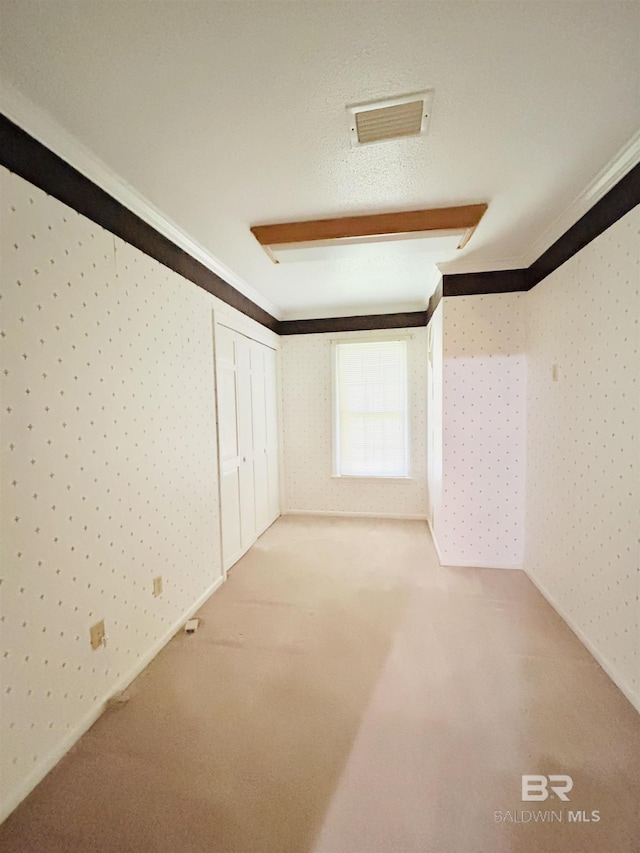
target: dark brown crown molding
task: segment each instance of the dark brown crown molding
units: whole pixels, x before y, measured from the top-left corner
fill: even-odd
[[[301,320],[280,321],[278,331],[279,335],[307,334],[390,329],[427,326],[427,310],[418,312],[406,312],[385,314]]]
[[[370,330],[427,326],[442,297],[527,291],[531,289],[640,203],[640,164],[638,164],[527,269],[504,270],[476,273],[446,274],[430,300],[426,311],[303,320],[279,321],[120,203],[65,161],[0,113],[0,164],[69,206],[107,230],[254,320],[281,335]]]
[[[640,203],[640,164],[638,164],[569,229],[528,268],[492,272],[443,275],[443,296],[453,296],[528,291],[558,268]]]
[[[242,294],[219,276],[176,245],[50,150],[0,113],[0,164],[69,206],[107,230],[241,312],[275,332],[278,330],[278,320]]]
[[[640,164],[638,164],[537,259],[527,270],[527,289],[531,289],[558,268],[632,209],[640,203]]]
[[[443,296],[458,296],[492,294],[527,290],[527,269],[517,269],[461,274],[443,274]]]

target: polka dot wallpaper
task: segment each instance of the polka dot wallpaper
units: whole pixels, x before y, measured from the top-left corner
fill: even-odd
[[[0,809],[17,802],[65,750],[105,701],[168,636],[183,615],[221,579],[212,332],[212,315],[231,318],[235,329],[281,350],[284,501],[288,510],[427,517],[427,329],[398,330],[410,336],[409,357],[412,482],[332,479],[331,334],[277,337],[16,176],[0,168],[1,259],[0,278],[0,408],[2,469],[0,606]],[[520,566],[526,569],[626,691],[640,706],[640,461],[638,400],[640,383],[640,208],[635,209],[529,293],[444,298],[442,493],[434,523],[443,562],[455,565]],[[108,645],[91,651],[88,627],[104,618]],[[164,594],[154,599],[151,581],[163,576]]]
[[[522,566],[524,553],[525,456],[526,446],[526,364],[523,345],[522,293],[444,298],[442,498],[435,522],[435,533],[442,562],[451,565],[517,568]]]
[[[397,330],[400,335],[412,335],[408,342],[408,374],[410,399],[412,480],[407,482],[359,479],[332,478],[332,341],[337,336],[329,334],[283,336],[281,340],[282,378],[283,397],[282,406],[285,497],[287,511],[328,512],[427,518],[426,479],[426,403],[427,338],[426,329]],[[362,332],[340,336],[341,341],[362,339]]]
[[[183,614],[221,578],[211,312],[219,301],[3,168],[0,173],[2,260],[0,290],[2,504],[1,636],[0,668],[1,698],[0,760],[3,804],[28,787],[108,696],[171,631]],[[104,618],[108,646],[91,651],[89,626]],[[164,594],[152,597],[152,579],[163,576]]]
[[[529,572],[588,643],[618,682],[640,707],[640,414],[640,206],[628,214],[527,294],[528,358],[528,527],[526,561]]]

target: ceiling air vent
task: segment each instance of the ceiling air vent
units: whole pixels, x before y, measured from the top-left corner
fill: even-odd
[[[363,145],[413,136],[427,135],[433,97],[433,90],[428,90],[386,100],[347,106],[352,147],[359,147]]]

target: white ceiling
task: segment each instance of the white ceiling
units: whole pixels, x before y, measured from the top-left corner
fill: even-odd
[[[474,271],[527,265],[558,236],[553,230],[579,209],[572,204],[640,127],[640,4],[633,2],[446,1],[442,2],[325,2],[321,0],[202,2],[77,2],[0,0],[0,77],[6,85],[0,109],[46,143],[98,178],[133,198],[139,209],[190,242],[237,286],[282,319],[423,309],[438,277],[434,262],[447,262],[446,271]],[[436,255],[383,250],[358,257],[274,265],[250,233],[253,224],[484,202],[490,207],[466,249]],[[344,106],[430,88],[436,90],[429,135],[352,149]]]

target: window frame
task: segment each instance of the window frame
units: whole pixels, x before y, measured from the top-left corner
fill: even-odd
[[[331,478],[346,481],[382,482],[392,484],[405,484],[413,482],[413,426],[411,412],[412,393],[410,363],[412,355],[411,341],[415,338],[413,334],[381,334],[353,336],[347,332],[344,337],[331,338],[331,402],[332,468]],[[405,431],[406,475],[358,474],[341,474],[338,469],[339,456],[338,356],[338,345],[353,344],[387,343],[402,342],[406,343],[405,352]]]

